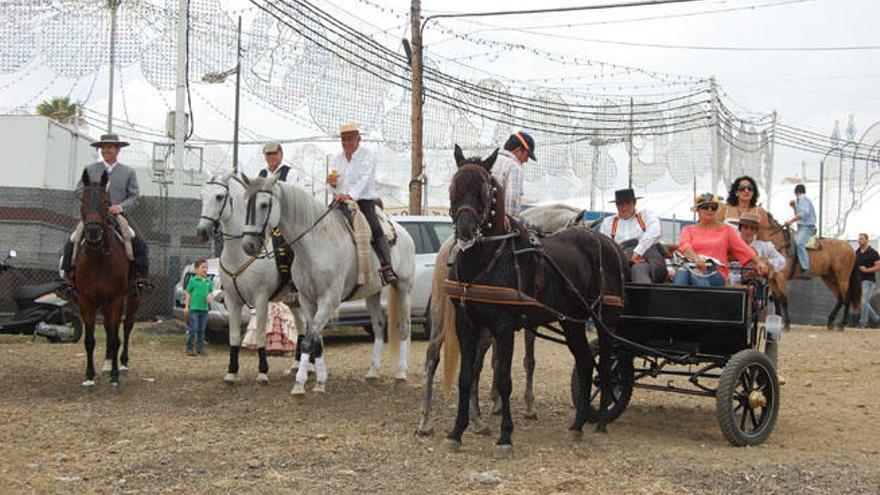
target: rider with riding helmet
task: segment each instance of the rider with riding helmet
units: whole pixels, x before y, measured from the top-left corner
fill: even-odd
[[[522,131],[510,135],[503,148],[499,153],[491,170],[492,175],[502,188],[505,195],[505,213],[518,220],[523,202],[523,190],[524,174],[522,168],[529,159],[535,160],[535,143],[533,137]]]
[[[392,266],[389,240],[385,235],[376,212],[378,197],[375,185],[376,166],[377,166],[375,155],[367,149],[360,146],[361,138],[358,125],[353,123],[340,125],[340,136],[343,152],[334,157],[330,165],[331,171],[327,178],[327,183],[336,190],[334,201],[337,203],[348,200],[354,200],[364,215],[371,229],[373,247],[380,261],[380,273],[384,284],[389,284],[398,280]]]
[[[635,196],[634,190],[630,188],[615,191],[615,200],[610,202],[615,203],[618,214],[609,216],[604,219],[599,232],[609,237],[621,246],[632,264],[631,275],[632,281],[636,283],[661,283],[666,279],[667,273],[664,258],[659,249],[659,242],[662,233],[659,218],[647,209],[636,209],[636,201],[641,198]]]
[[[717,212],[721,201],[718,196],[711,193],[704,193],[695,197],[693,211],[698,212],[698,222],[682,229],[678,250],[689,260],[695,263],[697,269],[693,271],[686,268],[678,269],[673,280],[674,285],[711,286],[724,286],[728,278],[728,252],[732,252],[742,265],[752,262],[760,275],[767,275],[768,266],[740,237],[734,229],[717,218]],[[717,264],[716,270],[707,273],[707,258],[713,258]]]
[[[115,219],[118,215],[124,218],[133,231],[137,232],[137,228],[129,215],[139,196],[139,187],[136,172],[130,167],[117,161],[121,148],[129,146],[128,142],[123,141],[115,134],[105,134],[97,141],[90,145],[99,149],[102,159],[85,167],[92,182],[99,182],[103,172],[107,171],[108,177],[107,193],[110,203],[109,212]],[[139,291],[151,287],[148,281],[149,263],[147,245],[138,234],[131,239],[134,260],[135,286]],[[74,243],[69,239],[64,248],[64,255],[62,259],[62,268],[68,287],[64,292],[70,296],[75,285],[73,266],[73,257]],[[86,185],[80,180],[75,190],[75,196],[80,200]]]

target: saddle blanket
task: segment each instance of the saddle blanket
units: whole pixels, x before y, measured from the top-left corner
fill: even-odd
[[[349,200],[343,202],[348,213],[347,217],[349,229],[356,247],[358,266],[358,285],[363,285],[379,276],[378,271],[371,269],[373,252],[372,245],[372,233],[368,222],[355,201]],[[390,219],[382,209],[377,208],[376,213],[379,219],[390,246],[395,246],[397,238],[397,234]]]

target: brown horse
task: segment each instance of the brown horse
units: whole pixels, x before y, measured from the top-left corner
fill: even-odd
[[[127,372],[129,339],[139,301],[132,287],[131,264],[125,253],[123,242],[111,226],[110,204],[106,189],[108,174],[103,172],[99,183],[92,183],[88,171],[84,171],[81,179],[84,186],[81,207],[81,216],[84,228],[81,242],[77,250],[74,269],[80,311],[86,327],[85,346],[87,356],[86,379],[81,385],[88,391],[93,387],[95,374],[93,355],[95,345],[94,330],[97,312],[102,312],[107,339],[105,369],[109,367],[111,385],[117,391],[120,369],[117,360],[120,345],[119,326],[124,312],[124,344],[121,357],[121,370]]]
[[[854,274],[855,256],[854,249],[846,242],[838,239],[823,238],[819,250],[808,250],[810,261],[810,272],[820,277],[838,301],[828,317],[827,326],[830,330],[839,310],[843,307],[843,315],[837,329],[842,330],[849,318],[849,307],[859,311],[861,302],[861,286]],[[788,283],[800,269],[795,252],[796,245],[790,227],[780,225],[768,212],[768,217],[771,227],[770,239],[778,250],[785,256],[787,262],[785,268],[771,277],[771,290],[777,299],[778,307],[784,318],[786,328],[791,327],[788,309]]]

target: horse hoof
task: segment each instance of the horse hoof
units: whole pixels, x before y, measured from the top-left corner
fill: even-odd
[[[298,382],[297,381],[291,391],[291,395],[297,396],[301,397],[305,395],[305,385]]]
[[[450,453],[456,453],[460,452],[461,448],[461,442],[459,441],[447,438],[444,441],[442,445],[444,450]]]
[[[487,425],[483,424],[475,424],[473,430],[474,433],[478,435],[484,436],[488,436],[492,433],[490,429]]]
[[[120,392],[120,387],[118,382],[112,382],[110,383],[111,387],[110,389],[111,393],[116,394]]]
[[[379,376],[377,371],[371,369],[367,374],[365,378],[368,383],[372,384],[376,384],[379,380]]]
[[[538,415],[536,412],[532,411],[528,411],[524,414],[524,418],[530,420],[536,420],[538,419]]]
[[[405,382],[407,379],[407,374],[406,370],[399,370],[394,376],[395,381],[399,382],[400,383]]]
[[[238,378],[237,374],[233,373],[228,373],[224,376],[223,381],[228,385],[233,385],[237,383],[239,379]]]
[[[567,434],[569,441],[574,442],[578,442],[582,441],[583,437],[583,432],[580,430],[568,430]]]
[[[112,365],[110,361],[109,360],[105,360],[102,367],[101,372],[103,374],[108,374],[110,373],[112,369]]]
[[[607,428],[608,427],[604,424],[598,424],[596,428],[596,433],[602,434],[606,434],[608,433]]]
[[[94,380],[84,380],[81,385],[84,391],[89,392],[93,390],[95,384]]]
[[[512,445],[508,444],[502,445],[495,445],[495,457],[498,459],[508,459],[512,458],[513,454],[513,449]]]
[[[502,410],[502,404],[500,400],[496,401],[492,401],[491,415],[492,415],[496,416],[501,414]]]
[[[316,383],[312,390],[316,393],[320,393],[322,394],[326,392],[326,384],[324,383]]]
[[[419,425],[421,426],[417,427],[416,432],[415,431],[416,436],[421,436],[423,437],[428,436],[432,436],[434,432],[434,430],[433,426],[429,426]]]
[[[125,375],[129,372],[129,367],[123,365],[119,367],[119,370],[120,374]]]
[[[257,383],[261,384],[262,385],[266,385],[269,383],[269,379],[267,374],[263,373],[259,373],[256,379]]]

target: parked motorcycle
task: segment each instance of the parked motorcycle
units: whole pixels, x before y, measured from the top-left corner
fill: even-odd
[[[16,287],[13,296],[17,311],[10,317],[0,319],[0,333],[7,334],[31,334],[34,339],[39,335],[54,343],[65,342],[76,343],[81,338],[83,325],[81,316],[75,306],[71,305],[68,301],[57,296],[55,292],[61,285],[61,281],[37,285],[23,285]],[[16,257],[16,251],[10,251],[0,263],[0,273],[15,269],[10,264],[10,260]]]

